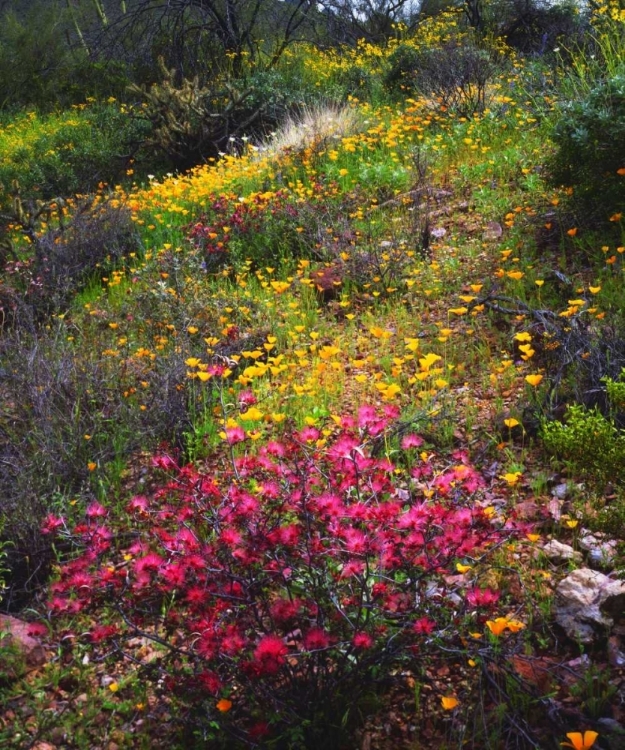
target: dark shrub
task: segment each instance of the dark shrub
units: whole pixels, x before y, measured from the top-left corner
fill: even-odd
[[[410,92],[414,89],[417,72],[420,62],[421,55],[420,51],[408,45],[401,45],[389,56],[389,69],[384,78],[384,84],[387,89],[395,94],[404,91]]]
[[[566,102],[562,107],[552,135],[557,149],[551,163],[552,182],[574,187],[573,202],[596,220],[604,221],[625,206],[625,174],[619,174],[625,167],[625,66],[621,66],[615,74],[602,80],[597,80],[583,97]]]
[[[0,298],[0,307],[14,324],[20,315],[28,322],[36,322],[67,305],[72,295],[89,282],[97,269],[104,270],[119,263],[127,253],[140,251],[140,240],[128,209],[108,200],[90,199],[77,208],[69,209],[59,202],[53,202],[43,207],[27,201],[25,209],[18,197],[16,203],[16,221],[21,218],[21,229],[30,242],[30,253],[26,248],[12,249],[5,253],[4,279],[5,283]],[[56,217],[58,224],[41,233],[36,231],[37,222]],[[66,218],[70,209],[74,213]]]
[[[497,70],[491,53],[470,42],[460,42],[456,40],[451,40],[439,47],[429,47],[416,50],[402,45],[391,58],[391,67],[386,79],[387,87],[392,91],[401,91],[407,93],[417,91],[425,95],[432,95],[437,99],[441,106],[466,116],[482,111],[486,105],[486,91],[488,83]]]

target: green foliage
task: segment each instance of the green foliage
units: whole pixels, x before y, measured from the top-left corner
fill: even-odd
[[[18,645],[9,633],[5,633],[0,627],[0,691],[23,674],[25,665],[23,655]]]
[[[415,49],[405,45],[400,46],[389,59],[391,66],[385,80],[386,85],[391,91],[411,94],[417,92],[427,96],[431,95],[437,98],[442,106],[457,113],[467,116],[483,111],[486,105],[487,86],[497,70],[492,51],[480,47],[472,41],[451,39],[443,44]]]
[[[341,76],[339,78],[339,83],[344,89],[346,94],[369,100],[373,97],[376,91],[376,78],[365,66],[353,66]]]
[[[624,167],[625,141],[625,65],[621,64],[607,77],[591,75],[585,82],[579,97],[570,100],[561,105],[552,136],[557,150],[551,162],[552,182],[574,187],[573,204],[590,213],[600,221],[604,221],[625,205],[625,177],[616,171]]]
[[[387,89],[394,93],[413,90],[415,83],[414,79],[420,62],[420,52],[412,46],[406,44],[402,44],[390,55],[388,60],[389,68],[384,78],[384,84]]]
[[[59,115],[40,116],[33,112],[28,112],[14,119],[0,130],[0,146],[3,156],[0,166],[0,182],[5,187],[5,200],[0,195],[0,209],[7,206],[6,192],[15,180],[19,181],[22,194],[37,199],[47,199],[95,191],[100,183],[115,183],[124,177],[138,142],[143,139],[147,131],[146,123],[136,118],[124,107],[112,102],[79,106]]]
[[[547,450],[570,465],[575,472],[593,481],[604,484],[608,481],[622,482],[625,478],[625,431],[618,429],[612,420],[607,418],[596,409],[589,410],[580,405],[572,405],[568,407],[565,422],[548,422],[543,426],[542,437]]]
[[[490,33],[505,39],[507,44],[524,53],[544,55],[550,53],[560,40],[569,44],[576,38],[581,39],[583,33],[588,31],[588,19],[586,14],[581,12],[578,4],[569,0],[565,2],[547,3],[540,0],[494,0],[484,5],[485,27]]]
[[[20,18],[15,12],[9,11],[2,14],[0,25],[0,105],[48,104],[56,98],[71,66],[69,54],[63,35],[64,20],[58,3],[40,3],[30,9],[26,16]]]
[[[304,105],[313,99],[312,93],[304,87],[295,85],[292,79],[285,79],[276,71],[259,68],[242,78],[225,75],[203,84],[197,75],[193,80],[184,78],[178,83],[175,69],[168,70],[161,59],[160,63],[162,80],[147,89],[132,85],[131,90],[144,99],[143,116],[152,128],[145,144],[166,155],[176,169],[187,169],[211,157],[233,150],[249,137],[259,137],[275,127],[293,109]]]
[[[127,84],[126,67],[122,61],[103,62],[89,56],[88,50],[75,39],[78,19],[67,5],[56,0],[43,0],[31,4],[26,10],[8,9],[0,15],[0,106],[13,108],[28,106],[49,110],[58,106],[66,107],[83,101],[89,96],[104,97],[122,95]]]
[[[581,405],[569,406],[564,423],[554,421],[543,425],[542,438],[546,449],[566,464],[574,474],[586,480],[590,489],[578,511],[586,517],[585,522],[589,528],[606,533],[613,537],[622,538],[625,521],[625,505],[623,493],[625,482],[625,430],[623,426],[623,415],[625,411],[625,370],[618,381],[608,377],[601,378],[605,388],[604,414],[596,407],[589,409]],[[613,486],[613,492],[607,500],[604,490],[608,482]],[[593,511],[588,514],[589,504]]]
[[[570,691],[573,696],[581,700],[582,707],[589,718],[595,720],[605,716],[618,689],[612,678],[611,669],[592,665],[583,672],[577,682],[571,686]]]

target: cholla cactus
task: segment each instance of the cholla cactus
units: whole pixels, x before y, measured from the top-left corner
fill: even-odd
[[[132,85],[131,90],[143,97],[143,114],[153,125],[152,135],[147,144],[165,152],[179,169],[193,166],[209,156],[214,156],[226,149],[229,140],[244,132],[261,116],[264,107],[253,102],[253,90],[250,86],[240,87],[234,82],[218,79],[211,85],[201,85],[198,77],[191,79],[183,78],[180,84],[176,84],[176,70],[168,69],[162,58],[158,61],[164,80],[147,89]]]

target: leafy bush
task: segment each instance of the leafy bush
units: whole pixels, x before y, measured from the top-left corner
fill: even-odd
[[[589,410],[580,405],[570,405],[567,410],[565,423],[554,421],[544,425],[542,435],[547,450],[571,465],[573,469],[581,475],[602,483],[609,481],[622,481],[625,458],[625,435],[615,427],[612,422],[595,409]]]
[[[421,57],[420,50],[410,45],[402,44],[389,56],[388,61],[389,68],[384,77],[384,84],[387,89],[393,93],[408,92],[412,91],[415,86],[415,77],[420,63]]]
[[[0,102],[1,106],[48,105],[55,100],[71,69],[71,56],[62,29],[68,28],[61,8],[55,3],[45,3],[38,2],[22,18],[13,10],[5,10],[0,19]]]
[[[605,221],[615,212],[622,210],[625,202],[625,68],[622,64],[618,72],[603,79],[595,80],[587,92],[561,105],[552,136],[557,150],[551,161],[552,181],[557,184],[563,184],[574,188],[573,201],[593,217]]]
[[[145,140],[147,145],[165,154],[176,169],[184,170],[199,164],[209,157],[215,157],[241,145],[241,139],[262,138],[295,108],[300,108],[313,98],[311,93],[282,77],[277,71],[258,69],[243,78],[223,76],[202,84],[199,77],[177,81],[176,71],[167,69],[161,59],[162,82],[154,84],[148,89],[132,86],[132,90],[144,99],[143,116],[151,125],[151,135]]]
[[[124,650],[138,633],[163,646],[157,670],[147,672],[200,716],[206,731],[217,726],[223,746],[254,745],[263,738],[281,740],[289,747],[341,746],[345,718],[375,681],[388,678],[397,665],[441,642],[459,649],[458,617],[483,624],[499,599],[498,593],[473,587],[466,591],[445,577],[458,560],[481,558],[516,533],[514,524],[495,519],[473,502],[483,480],[464,454],[455,455],[456,464],[435,477],[430,460],[415,463],[414,449],[423,442],[416,434],[404,437],[403,445],[413,478],[385,459],[371,457],[366,444],[384,432],[399,410],[389,406],[383,412],[364,406],[357,419],[342,417],[340,431],[325,444],[320,430],[310,426],[267,443],[255,456],[240,450],[249,438],[241,427],[231,421],[222,434],[234,457],[218,471],[178,465],[169,454],[157,454],[152,464],[165,472],[165,482],[151,492],[131,497],[124,513],[113,521],[107,509],[96,502],[88,506],[85,520],[69,533],[64,520],[50,514],[43,529],[73,540],[83,551],[63,566],[49,605],[56,617],[95,615],[98,623],[90,634],[94,642],[113,637]],[[263,417],[252,398],[241,399],[239,421],[248,424]],[[421,500],[414,484],[430,478],[434,499]],[[117,528],[108,523],[120,523],[124,541],[115,542]],[[501,625],[514,630],[523,626],[502,619]]]
[[[4,323],[14,325],[39,322],[50,313],[61,310],[69,302],[72,295],[90,281],[97,268],[104,270],[120,263],[126,255],[140,250],[140,241],[129,210],[114,202],[94,197],[71,209],[60,199],[48,204],[37,205],[27,201],[25,206],[17,194],[13,200],[14,216],[8,216],[12,230],[19,230],[30,244],[18,250],[7,240],[2,269],[5,281],[0,298],[0,308],[4,314]]]
[[[568,407],[564,423],[554,421],[543,425],[543,439],[546,447],[550,452],[569,463],[581,475],[601,484],[611,481],[621,483],[625,478],[625,431],[622,426],[625,403],[624,369],[618,381],[608,377],[603,378],[605,385],[604,398],[606,407],[603,414],[597,406],[590,408],[577,404]]]
[[[569,46],[573,41],[581,41],[584,34],[588,32],[588,17],[574,2],[561,2],[554,4],[538,0],[496,0],[483,8],[486,12],[485,25],[490,32],[505,39],[507,44],[525,54],[549,55],[560,39]]]
[[[33,112],[22,114],[0,128],[0,150],[4,153],[0,166],[0,182],[7,192],[14,181],[18,180],[23,195],[36,199],[47,199],[95,192],[101,182],[113,184],[123,178],[148,130],[146,123],[133,116],[127,108],[113,102],[78,106],[60,115],[40,116]],[[0,209],[6,208],[8,193],[0,197]]]
[[[625,401],[625,380],[622,374],[619,380],[604,377],[605,389],[604,396],[607,407],[602,414],[598,407],[589,408],[579,405],[570,406],[567,410],[564,422],[550,422],[543,425],[542,435],[545,448],[568,466],[574,473],[587,481],[590,492],[585,494],[584,501],[579,510],[585,515],[585,524],[590,528],[622,540],[625,526],[625,505],[623,491],[625,484],[625,431],[624,427]],[[604,491],[609,482],[614,491],[608,497]],[[588,514],[589,500],[592,512]]]
[[[190,351],[168,351],[153,359],[141,354],[128,357],[127,365],[121,372],[113,351],[94,348],[89,358],[78,359],[65,323],[59,322],[37,333],[22,329],[0,338],[0,381],[5,407],[0,417],[0,514],[5,521],[0,539],[11,542],[5,549],[8,569],[6,607],[14,609],[25,604],[38,585],[46,580],[52,556],[49,538],[42,537],[39,530],[43,518],[52,506],[65,504],[69,498],[93,498],[118,486],[129,455],[143,449],[152,450],[163,442],[178,450],[185,448],[187,436],[192,430],[194,418],[212,408],[212,391],[193,387],[187,376],[185,360]]]
[[[352,96],[369,101],[375,100],[379,87],[379,79],[371,70],[364,66],[356,65],[352,65],[346,69],[339,72],[336,76],[334,82],[337,87],[340,94],[339,100]]]
[[[483,111],[486,105],[487,85],[497,70],[491,51],[486,50],[467,40],[456,40],[452,39],[439,46],[423,47],[416,49],[406,46],[400,46],[390,58],[391,66],[386,78],[386,83],[391,91],[400,91],[408,93],[418,91],[425,95],[435,96],[442,106],[466,116]]]

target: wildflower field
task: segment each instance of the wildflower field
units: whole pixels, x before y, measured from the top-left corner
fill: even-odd
[[[557,585],[576,568],[591,567],[618,581],[623,570],[625,451],[625,305],[623,301],[625,178],[625,17],[615,4],[591,12],[584,43],[526,56],[495,35],[477,36],[460,10],[427,17],[414,31],[397,25],[387,39],[323,48],[302,41],[287,47],[273,73],[312,94],[259,138],[238,131],[189,171],[146,173],[140,150],[111,160],[110,139],[144,137],[151,104],[90,101],[62,112],[3,114],[0,133],[0,607],[21,620],[46,656],[33,666],[9,636],[0,639],[0,746],[10,748],[360,748],[364,750],[470,748],[621,748],[625,737],[625,609],[620,599],[590,639],[575,638],[555,616]],[[568,545],[568,558],[550,554],[555,542]]]

